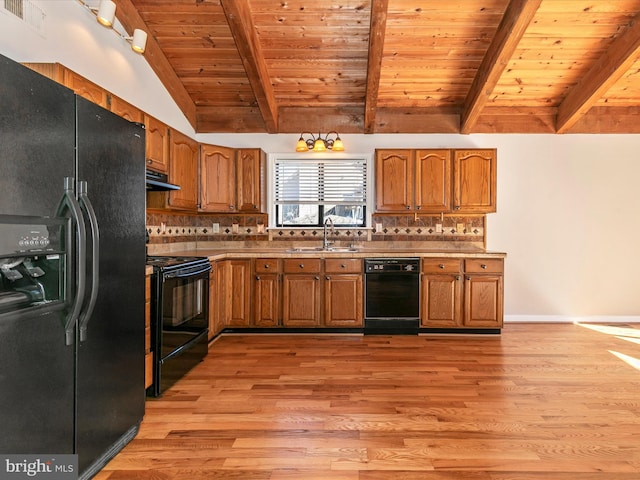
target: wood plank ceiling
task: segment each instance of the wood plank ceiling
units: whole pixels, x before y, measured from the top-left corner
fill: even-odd
[[[128,31],[140,27],[150,33],[145,57],[198,133],[223,132],[298,133],[302,130],[348,133],[640,133],[640,0],[146,0],[116,0],[118,19]]]

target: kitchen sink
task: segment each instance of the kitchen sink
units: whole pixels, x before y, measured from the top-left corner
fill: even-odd
[[[288,250],[288,252],[295,253],[302,253],[325,252],[332,252],[336,253],[345,252],[356,252],[360,250],[356,247],[297,247],[296,248],[292,248]]]

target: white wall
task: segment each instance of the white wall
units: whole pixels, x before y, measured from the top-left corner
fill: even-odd
[[[534,320],[546,321],[577,320],[640,321],[640,283],[635,279],[640,271],[640,256],[636,254],[636,242],[640,235],[640,197],[637,186],[640,175],[640,135],[342,135],[346,148],[352,153],[369,153],[379,147],[477,147],[498,149],[498,213],[488,215],[488,249],[507,252],[505,282],[505,313],[507,321]],[[130,51],[126,43],[102,26],[74,0],[31,0],[47,13],[44,38],[0,9],[0,53],[18,61],[59,62],[187,134],[193,134],[193,130],[142,57]],[[292,151],[298,135],[238,134],[200,134],[195,137],[202,142],[239,147],[260,147],[269,153]]]

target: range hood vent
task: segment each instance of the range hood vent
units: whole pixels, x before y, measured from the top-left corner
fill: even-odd
[[[165,174],[146,169],[146,191],[161,191],[180,190],[181,187],[177,185],[168,182],[168,176]]]

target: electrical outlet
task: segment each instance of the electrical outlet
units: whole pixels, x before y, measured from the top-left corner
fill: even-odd
[[[473,232],[473,225],[470,223],[468,223],[466,227],[466,233],[468,234],[472,234]]]
[[[233,223],[232,226],[232,233],[234,234],[238,234],[239,232],[239,224],[237,223]]]
[[[464,233],[465,225],[464,223],[457,223],[456,226],[456,232],[460,234],[462,234]]]
[[[435,226],[435,229],[436,233],[442,233],[443,231],[443,227],[441,223],[437,223]]]
[[[216,234],[220,232],[220,227],[219,223],[213,223],[212,226],[212,233]]]
[[[375,232],[378,233],[382,232],[382,223],[376,223],[375,226]]]
[[[259,223],[258,225],[257,223],[257,233],[260,234],[264,234],[265,232],[265,228],[264,224]]]

